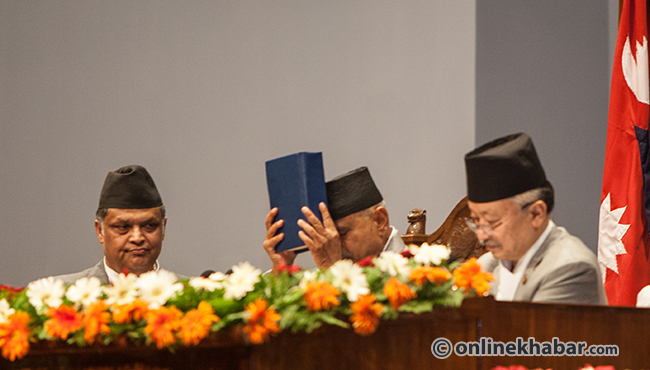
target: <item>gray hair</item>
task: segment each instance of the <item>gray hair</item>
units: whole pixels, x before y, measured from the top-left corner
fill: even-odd
[[[552,211],[554,206],[554,191],[552,186],[548,182],[547,185],[527,191],[523,193],[518,194],[509,198],[508,199],[518,205],[519,208],[523,210],[523,209],[539,199],[545,202],[547,206],[547,212],[549,215]]]

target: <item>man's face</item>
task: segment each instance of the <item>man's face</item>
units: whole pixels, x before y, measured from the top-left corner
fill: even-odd
[[[382,225],[373,217],[363,211],[352,214],[335,221],[335,224],[340,235],[340,239],[343,252],[343,258],[348,258],[356,262],[366,257],[371,256],[379,255],[384,248],[385,242],[382,238]]]
[[[532,223],[532,217],[528,209],[521,210],[517,204],[507,199],[490,202],[482,203],[467,202],[471,212],[470,217],[476,225],[492,228],[492,236],[482,228],[480,226],[476,233],[478,239],[484,243],[487,251],[491,251],[495,258],[511,261],[517,261],[524,255],[536,240],[537,236]]]
[[[125,267],[130,272],[139,275],[152,269],[161,251],[162,242],[164,238],[164,229],[167,219],[162,217],[160,207],[145,209],[118,209],[110,208],[104,219],[103,230],[99,222],[95,220],[95,225],[99,241],[103,244],[107,265],[120,274]]]

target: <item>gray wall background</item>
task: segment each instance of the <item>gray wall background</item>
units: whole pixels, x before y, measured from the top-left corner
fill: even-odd
[[[100,189],[107,172],[127,164],[143,164],[153,175],[168,210],[169,222],[160,262],[164,267],[185,275],[196,275],[207,269],[224,270],[244,259],[263,269],[271,267],[261,247],[268,204],[263,161],[298,151],[323,151],[326,179],[367,164],[388,203],[392,223],[403,232],[408,211],[417,206],[428,210],[428,232],[434,231],[465,192],[463,154],[478,144],[502,134],[525,130],[532,135],[558,195],[556,219],[595,248],[598,204],[604,152],[612,42],[612,1],[347,1],[135,1],[0,1],[0,283],[20,286],[42,276],[77,271],[95,264],[103,255],[92,225]],[[306,267],[314,266],[308,254],[296,261]]]
[[[513,132],[525,131],[532,137],[548,178],[555,188],[556,206],[553,216],[554,221],[582,239],[592,250],[597,251],[599,206],[605,150],[610,80],[618,13],[618,1],[561,0],[545,1],[500,0],[496,1],[477,1],[476,124],[477,145]]]

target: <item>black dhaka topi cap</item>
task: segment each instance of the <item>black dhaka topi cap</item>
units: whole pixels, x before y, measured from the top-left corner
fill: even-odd
[[[526,191],[544,186],[548,183],[531,138],[526,133],[518,133],[499,138],[487,143],[466,154],[465,157],[468,199],[473,202],[480,203],[489,202],[508,198]]]
[[[144,209],[158,207],[163,205],[160,195],[151,176],[144,167],[137,165],[131,165],[122,167],[114,171],[109,172],[106,177],[101,193],[98,208],[139,209]]]
[[[326,183],[326,189],[327,195],[328,209],[334,221],[352,214],[366,209],[381,202],[383,198],[373,180],[367,167],[361,167],[356,169],[335,178]]]

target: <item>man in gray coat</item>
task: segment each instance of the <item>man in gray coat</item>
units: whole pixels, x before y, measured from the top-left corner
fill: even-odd
[[[465,156],[468,192],[468,204],[471,214],[467,221],[468,226],[473,230],[488,252],[478,260],[485,269],[492,272],[495,278],[490,291],[498,300],[590,304],[606,305],[607,301],[603,286],[596,256],[580,239],[569,234],[564,228],[556,226],[550,216],[554,203],[554,191],[544,172],[530,137],[522,132],[494,140],[472,151]]]
[[[95,228],[99,242],[103,244],[104,258],[93,267],[77,273],[56,276],[54,277],[72,285],[77,279],[84,277],[98,277],[102,283],[108,284],[120,273],[133,273],[139,275],[159,268],[157,259],[161,251],[167,220],[163,203],[153,180],[145,168],[133,164],[108,173],[101,192],[98,209],[96,213]]]

